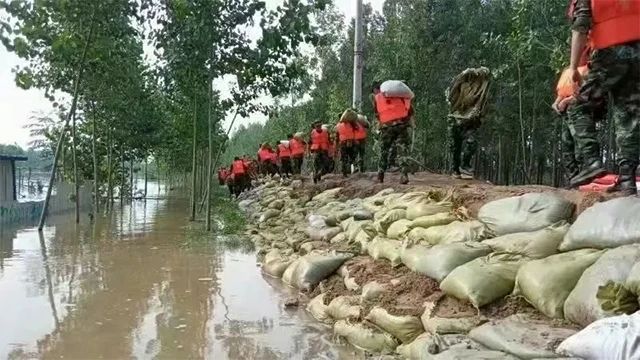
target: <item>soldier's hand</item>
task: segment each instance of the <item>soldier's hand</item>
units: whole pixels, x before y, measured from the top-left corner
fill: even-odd
[[[582,77],[580,73],[577,69],[570,68],[569,70],[570,74],[569,74],[571,79],[576,83],[580,84],[582,80]]]
[[[575,101],[575,98],[573,96],[563,99],[557,106],[557,107],[560,113],[564,113],[567,109],[568,106]]]

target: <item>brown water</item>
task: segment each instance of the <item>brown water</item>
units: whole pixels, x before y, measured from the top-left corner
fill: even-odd
[[[90,224],[86,215],[80,227],[72,223],[72,215],[52,219],[41,237],[34,227],[0,229],[0,358],[143,359],[349,359],[356,356],[353,352],[332,342],[330,331],[307,316],[303,309],[285,310],[282,303],[292,292],[277,281],[263,278],[256,264],[253,252],[244,248],[231,250],[221,238],[192,242],[185,215],[188,203],[179,197],[170,197],[166,200],[136,202]]]

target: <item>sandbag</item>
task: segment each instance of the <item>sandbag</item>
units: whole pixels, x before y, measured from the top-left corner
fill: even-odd
[[[573,213],[574,205],[558,195],[550,193],[529,193],[524,195],[502,199],[490,202],[481,207],[478,213],[478,219],[486,225],[490,232],[498,236],[512,233],[523,232],[529,232],[542,229],[560,221],[569,219]]]
[[[350,323],[344,320],[339,320],[334,325],[334,333],[338,336],[344,337],[349,343],[357,347],[376,354],[392,354],[398,345],[397,341],[389,334],[365,325],[361,323]]]
[[[260,216],[258,221],[259,223],[263,223],[270,219],[274,218],[280,215],[280,211],[275,209],[267,209],[267,210],[263,212]]]
[[[266,274],[276,278],[281,278],[285,271],[289,266],[297,257],[285,256],[281,251],[277,249],[273,249],[266,254],[264,260],[262,268],[263,272]]]
[[[456,220],[456,216],[450,213],[443,212],[431,215],[421,216],[413,219],[409,226],[411,229],[416,228],[428,228],[434,226],[446,225]]]
[[[506,352],[522,359],[551,358],[555,357],[554,347],[562,341],[575,334],[577,330],[552,326],[547,320],[547,322],[522,314],[516,314],[503,319],[489,322],[470,331],[469,336],[471,339],[490,349]]]
[[[290,265],[283,276],[283,281],[288,284],[300,289],[309,290],[316,286],[320,282],[332,274],[347,260],[352,256],[349,254],[317,254],[313,253],[302,257]]]
[[[372,220],[373,218],[373,213],[364,209],[359,209],[361,210],[357,210],[353,211],[353,214],[354,220],[358,221],[367,220]]]
[[[433,356],[432,360],[466,360],[470,359],[479,360],[518,360],[518,358],[504,352],[491,350],[480,350],[470,349],[460,347],[456,348],[452,348],[443,352]]]
[[[557,348],[557,353],[562,355],[576,357],[586,360],[636,360],[640,359],[640,311],[630,315],[623,315],[597,320],[582,330],[563,341]]]
[[[553,255],[543,259],[530,261],[522,266],[517,272],[514,294],[521,295],[532,305],[542,313],[551,318],[564,318],[563,310],[565,301],[586,269],[590,266],[602,255],[602,251],[591,249],[583,249],[570,252]]]
[[[520,255],[500,253],[494,253],[484,257],[478,258],[456,268],[444,279],[440,285],[441,290],[447,294],[462,300],[468,300],[477,308],[490,303],[507,295],[513,290],[516,274],[520,266],[529,260]]]
[[[333,244],[346,242],[348,240],[346,234],[343,232],[341,232],[333,237],[332,239],[331,237],[330,243]]]
[[[617,314],[609,312],[603,310],[598,302],[597,296],[598,288],[604,285],[609,281],[620,283],[625,282],[632,268],[640,259],[640,244],[636,245],[628,245],[609,250],[602,255],[592,266],[585,270],[574,288],[568,296],[564,305],[564,312],[565,318],[575,323],[585,326],[599,319]]]
[[[299,250],[300,255],[305,255],[317,249],[324,249],[328,247],[327,243],[323,241],[309,241],[311,242],[302,243],[304,244],[300,245]]]
[[[396,97],[410,99],[414,99],[414,93],[405,83],[400,80],[388,80],[383,82],[380,86],[380,90],[382,94],[386,97]]]
[[[312,316],[314,318],[318,321],[325,323],[332,323],[332,318],[327,314],[327,310],[328,306],[324,304],[325,293],[322,293],[312,299],[307,305],[306,309]]]
[[[392,240],[386,239],[379,237],[375,237],[367,246],[368,254],[376,260],[381,259],[388,259],[391,263],[392,267],[396,267],[402,263],[401,256],[402,242],[396,240]]]
[[[449,244],[436,245],[430,248],[418,245],[406,248],[402,253],[402,263],[415,272],[426,275],[440,282],[452,271],[457,267],[479,257],[487,255],[492,252],[490,247],[481,243],[453,243]]]
[[[389,314],[386,310],[380,307],[374,307],[368,314],[365,319],[375,325],[399,339],[403,343],[408,343],[413,341],[417,337],[425,331],[419,318],[415,316],[397,316]]]
[[[428,228],[414,228],[409,232],[407,237],[411,243],[416,243],[425,241],[433,245],[442,244],[446,244],[458,242],[465,242],[478,241],[484,238],[485,234],[485,227],[481,222],[477,221],[462,222],[460,221],[454,221],[447,225],[435,226]]]
[[[482,241],[497,252],[503,252],[523,255],[533,259],[541,259],[557,253],[558,246],[569,228],[569,224],[563,221],[540,230],[529,232],[522,232],[509,234]]]
[[[409,230],[409,225],[412,221],[405,219],[401,219],[391,224],[387,230],[387,236],[392,239],[402,239],[406,235]]]
[[[306,231],[309,237],[313,241],[319,241],[328,242],[335,236],[342,232],[342,229],[339,227],[327,227],[319,229],[314,227],[308,227]]]
[[[441,213],[447,213],[451,212],[453,206],[451,202],[436,202],[421,202],[414,206],[407,207],[406,218],[410,220],[414,220],[420,217],[433,215]]]
[[[329,189],[319,194],[315,195],[311,200],[316,201],[322,203],[327,203],[337,198],[337,197],[339,193],[342,189],[341,187],[336,187],[338,188]]]
[[[358,119],[358,115],[355,111],[351,109],[346,109],[342,114],[340,118],[340,122],[348,122],[353,123],[357,121]]]
[[[374,301],[378,299],[386,290],[387,292],[387,286],[381,284],[376,281],[372,281],[362,286],[361,299],[363,302]]]
[[[385,235],[390,225],[399,220],[406,218],[406,210],[402,209],[396,209],[385,212],[382,217],[375,221],[374,226],[377,232]]]
[[[310,227],[321,229],[326,227],[326,216],[322,215],[314,214],[312,214],[307,216],[307,221]]]
[[[326,314],[335,320],[355,319],[359,319],[361,314],[361,308],[359,305],[360,296],[338,296],[331,301],[328,306],[326,310]]]
[[[441,296],[433,300],[426,301],[424,304],[424,311],[420,318],[424,328],[428,332],[432,334],[466,334],[472,329],[488,321],[484,316],[459,313],[450,315],[455,317],[443,317],[437,316],[437,313],[439,305],[444,296]]]
[[[443,355],[451,351],[465,350],[482,351],[481,346],[465,336],[461,335],[436,335],[428,333],[423,333],[410,343],[398,346],[397,352],[406,359],[413,360],[432,360],[437,358],[442,359],[451,359]],[[478,359],[475,357],[471,357],[467,359]]]
[[[637,262],[632,268],[625,282],[625,287],[634,294],[640,298],[640,262]]]
[[[601,249],[618,247],[622,245],[640,243],[640,197],[622,197],[593,205],[580,214],[569,230],[560,246],[560,251],[566,251],[581,248],[597,248]]]
[[[349,224],[345,231],[348,240],[350,241],[354,241],[359,232],[366,226],[371,224],[373,223],[369,220],[364,220],[366,221],[354,221]]]

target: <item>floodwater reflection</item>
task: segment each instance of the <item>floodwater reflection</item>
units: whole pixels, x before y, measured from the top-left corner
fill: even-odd
[[[72,215],[52,219],[41,236],[34,227],[1,228],[0,234],[0,358],[143,359],[352,359],[353,352],[332,342],[329,330],[309,318],[302,309],[285,310],[282,303],[292,292],[276,281],[263,278],[256,266],[253,252],[242,246],[230,249],[214,237],[196,246],[186,246],[190,226],[186,218],[187,201],[182,197],[172,195],[163,200],[141,201],[121,207],[116,205],[113,214],[97,218],[91,225],[87,216],[79,227],[74,224]]]

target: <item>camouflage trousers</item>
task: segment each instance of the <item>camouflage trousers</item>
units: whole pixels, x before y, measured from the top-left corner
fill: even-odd
[[[452,171],[455,173],[460,173],[460,167],[468,169],[472,168],[471,163],[477,149],[477,145],[476,134],[481,124],[479,119],[460,122],[454,118],[450,117],[448,119],[449,147],[450,154],[452,157]]]
[[[313,173],[315,178],[319,180],[321,176],[331,172],[331,160],[329,156],[327,151],[317,151],[313,153],[313,168],[314,166]]]
[[[615,124],[618,164],[637,164],[640,156],[640,40],[595,51],[592,56],[589,71],[579,91],[574,109],[575,139],[579,157],[586,165],[600,158],[600,151],[595,124],[597,120],[594,113],[600,99],[605,98],[610,94],[612,99],[613,120]]]
[[[408,173],[408,158],[411,139],[409,131],[410,127],[408,122],[404,122],[397,124],[380,128],[380,150],[380,157],[378,165],[378,172],[385,172],[388,167],[391,154],[395,150],[401,173],[406,174]]]
[[[574,115],[572,106],[566,112],[560,115],[561,125],[561,138],[562,160],[565,175],[570,178],[578,173],[580,162],[576,153],[575,136],[575,127],[572,120]]]

